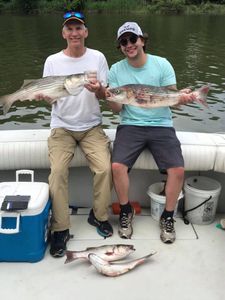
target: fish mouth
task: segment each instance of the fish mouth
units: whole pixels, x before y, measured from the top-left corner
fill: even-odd
[[[135,250],[134,245],[129,245],[130,250],[134,250],[135,252],[136,248]]]
[[[106,97],[107,99],[111,99],[112,97],[112,93],[108,90],[106,90]]]

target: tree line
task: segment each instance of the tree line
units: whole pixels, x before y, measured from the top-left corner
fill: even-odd
[[[0,13],[5,11],[10,12],[21,12],[26,14],[37,13],[47,13],[51,11],[55,11],[86,10],[90,9],[100,12],[108,9],[109,11],[113,9],[121,11],[125,9],[127,10],[138,9],[142,9],[146,10],[150,12],[159,11],[172,11],[176,13],[179,13],[185,10],[188,6],[206,7],[210,10],[213,5],[225,5],[225,0],[159,0],[0,0]]]

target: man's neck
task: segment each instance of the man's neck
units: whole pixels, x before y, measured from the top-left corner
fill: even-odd
[[[63,50],[63,53],[68,56],[71,57],[76,57],[74,58],[78,57],[76,58],[83,56],[86,51],[86,47],[72,48],[67,47],[67,48]]]
[[[137,56],[137,57],[132,58],[128,58],[128,61],[130,65],[136,68],[139,68],[144,66],[147,60],[147,55],[144,51],[143,53],[140,53],[142,54]]]

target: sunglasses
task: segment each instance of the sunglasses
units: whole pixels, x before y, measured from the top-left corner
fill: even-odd
[[[125,38],[121,38],[119,41],[119,44],[125,47],[125,45],[126,47],[129,41],[131,44],[135,44],[137,41],[139,37],[139,36],[135,34],[131,34],[131,35]]]
[[[80,12],[76,12],[70,11],[72,12],[66,12],[63,17],[65,19],[67,19],[71,17],[75,17],[84,21],[84,15]]]

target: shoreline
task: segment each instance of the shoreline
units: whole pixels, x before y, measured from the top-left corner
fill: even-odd
[[[191,5],[178,4],[171,2],[170,4],[166,3],[148,4],[143,6],[139,5],[134,5],[131,0],[132,5],[122,8],[112,3],[96,2],[92,3],[88,3],[83,11],[87,14],[112,14],[116,13],[125,14],[129,13],[136,14],[169,15],[184,15],[188,16],[197,15],[213,15],[217,16],[221,15],[225,15],[225,4],[216,4],[208,2],[203,4],[197,5]],[[50,2],[46,1],[41,1],[38,7],[34,7],[27,11],[23,11],[23,8],[14,7],[13,3],[6,5],[1,3],[0,8],[0,15],[16,15],[20,14],[33,15],[46,15],[54,13],[57,14],[57,13],[61,14],[63,10],[57,6],[57,2],[55,5]]]

